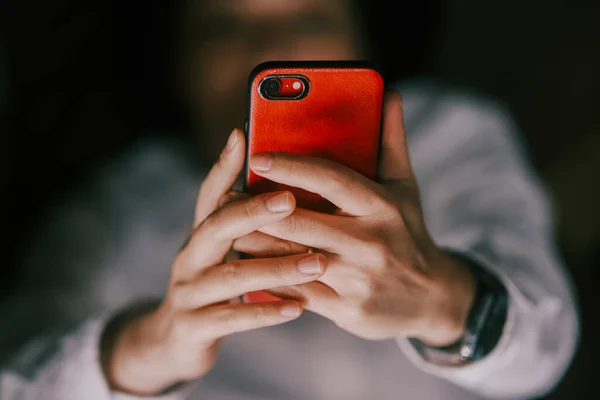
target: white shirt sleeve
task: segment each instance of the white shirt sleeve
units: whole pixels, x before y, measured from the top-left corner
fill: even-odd
[[[111,391],[107,384],[100,364],[100,340],[106,324],[115,314],[139,299],[160,297],[167,285],[172,258],[183,241],[187,230],[170,220],[154,226],[145,221],[155,221],[147,216],[158,214],[151,204],[176,200],[162,197],[169,190],[160,190],[164,181],[174,185],[184,174],[177,167],[166,162],[170,158],[144,147],[137,154],[127,154],[127,161],[118,162],[111,169],[95,177],[93,184],[79,187],[67,203],[48,218],[40,221],[25,255],[19,281],[6,301],[0,304],[0,321],[3,329],[0,335],[0,399],[5,400],[133,400],[138,397]],[[181,386],[153,399],[176,400],[187,398],[194,384]],[[184,203],[184,210],[191,210],[195,193],[190,193],[189,199],[176,199]],[[193,218],[190,213],[174,219],[185,223]],[[148,192],[155,187],[160,193]]]
[[[37,338],[21,349],[16,358],[0,371],[0,398],[7,400],[79,400],[83,399],[92,400],[184,400],[194,388],[193,384],[184,385],[159,396],[149,397],[139,397],[110,390],[101,368],[99,351],[100,345],[100,338],[108,316],[93,319],[81,324],[77,329],[61,334],[48,335]]]
[[[428,110],[428,117],[419,124],[408,125],[410,157],[421,189],[423,206],[428,229],[439,246],[465,255],[496,276],[507,288],[509,295],[508,315],[502,336],[497,346],[486,358],[464,366],[443,366],[427,361],[406,338],[397,338],[401,349],[421,369],[486,397],[502,399],[523,399],[546,394],[560,381],[573,356],[578,339],[578,319],[571,284],[555,251],[549,206],[541,185],[527,164],[517,140],[514,126],[507,116],[495,106],[480,100],[447,93]]]

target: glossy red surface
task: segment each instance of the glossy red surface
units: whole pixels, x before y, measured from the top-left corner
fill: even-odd
[[[378,71],[367,68],[320,68],[271,68],[258,73],[253,80],[250,97],[250,114],[248,120],[248,157],[261,152],[278,151],[320,157],[336,161],[353,169],[372,179],[376,179],[384,82]],[[289,75],[304,75],[310,82],[308,95],[300,100],[266,100],[259,92],[259,84],[265,77],[278,74]],[[318,195],[271,182],[248,170],[246,190],[253,195],[287,189],[294,193],[299,207],[325,212],[333,212],[333,206]],[[254,292],[246,295],[245,300],[251,302],[276,300],[277,298],[262,292]]]

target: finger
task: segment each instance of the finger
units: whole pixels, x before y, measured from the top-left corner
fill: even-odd
[[[293,242],[274,237],[258,231],[256,231],[237,239],[233,243],[233,250],[258,258],[279,257],[307,253],[309,248],[306,246]]]
[[[282,191],[281,192],[269,193],[263,194],[243,200],[230,203],[210,214],[203,222],[192,240],[201,240],[232,241],[240,237],[248,234],[264,226],[280,220],[291,214],[295,208],[295,198],[289,191]]]
[[[255,173],[276,182],[303,189],[320,195],[351,215],[361,216],[377,212],[384,204],[381,187],[364,176],[338,163],[323,159],[284,153],[262,153],[254,156],[250,159],[249,166]]]
[[[221,208],[226,205],[240,200],[251,198],[249,194],[235,190],[231,190],[228,192],[219,199],[217,206],[217,208]]]
[[[327,256],[328,264],[327,273],[319,278],[319,282],[323,283],[334,290],[341,296],[345,298],[362,299],[372,297],[374,289],[371,283],[372,281],[371,276],[380,272],[373,269],[367,262],[363,263],[356,259],[354,263],[349,263],[340,256],[329,254]]]
[[[200,340],[209,340],[216,339],[236,333],[243,332],[263,327],[272,326],[287,322],[295,319],[299,317],[303,311],[301,305],[295,301],[282,301],[278,302],[257,303],[251,304],[222,305],[207,307],[189,315],[187,318],[191,325],[190,332],[196,332]]]
[[[291,215],[286,218],[260,228],[259,231],[280,239],[319,249],[338,254],[343,251],[348,254],[352,254],[353,249],[357,247],[360,243],[360,239],[353,235],[357,232],[356,225],[360,222],[353,218],[320,213],[304,209],[296,209]]]
[[[292,212],[295,206],[295,200],[292,194],[286,191],[282,192],[262,194],[249,199],[231,203],[217,210],[208,216],[195,231],[185,247],[178,255],[178,260],[182,260],[181,267],[177,268],[178,279],[188,279],[202,269],[222,263],[223,258],[229,250],[234,240],[250,233],[266,225],[273,223],[286,217]]]
[[[280,298],[287,300],[295,300],[300,302],[305,309],[320,315],[335,322],[337,316],[341,315],[343,306],[343,299],[334,289],[319,281],[316,281],[298,285],[275,288],[266,291]]]
[[[245,139],[243,133],[238,129],[234,129],[230,136],[226,147],[223,151],[218,161],[209,172],[202,185],[197,200],[194,219],[194,227],[196,227],[211,213],[217,208],[219,200],[232,186],[243,168],[245,157]]]
[[[175,307],[180,310],[192,310],[240,296],[248,292],[267,289],[275,287],[300,284],[318,279],[326,269],[326,261],[324,256],[320,254],[311,254],[309,255],[299,255],[269,259],[257,259],[241,260],[212,268],[206,271],[199,277],[193,281],[177,285],[173,293],[173,299]]]
[[[378,175],[380,180],[396,180],[412,178],[413,174],[411,169],[404,126],[403,117],[402,100],[400,94],[396,92],[389,92],[386,96],[384,103],[383,120],[382,144]]]

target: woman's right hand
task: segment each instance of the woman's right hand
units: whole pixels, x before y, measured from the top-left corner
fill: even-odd
[[[228,203],[221,207],[222,199],[230,190],[243,167],[245,152],[245,136],[238,130],[234,130],[223,153],[203,183],[199,195],[192,235],[174,261],[167,295],[156,310],[129,323],[122,329],[113,342],[104,367],[107,378],[113,389],[139,395],[154,395],[178,383],[199,378],[211,369],[217,356],[220,339],[230,334],[283,323],[297,318],[303,311],[298,301],[287,301],[252,304],[241,304],[237,299],[246,292],[300,284],[316,280],[323,274],[326,260],[321,254],[298,254],[273,258],[259,258],[226,262],[225,259],[237,238],[252,238],[259,243],[262,237],[256,231],[265,226],[284,219],[292,213],[295,207],[295,199],[290,192],[269,193]]]

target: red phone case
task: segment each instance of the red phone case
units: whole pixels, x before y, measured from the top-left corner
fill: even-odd
[[[275,151],[322,157],[342,164],[372,179],[376,178],[384,84],[381,74],[367,62],[325,62],[275,62],[258,65],[250,76],[249,116],[246,131],[248,146],[247,160],[256,153]],[[325,212],[333,212],[334,206],[315,194],[269,181],[246,169],[246,191],[252,195],[289,189],[295,196],[299,207]],[[268,100],[259,93],[260,81],[271,75],[290,75],[306,77],[309,83],[309,91],[305,98],[297,100]],[[280,300],[265,292],[252,292],[244,296],[245,302],[259,302]]]

